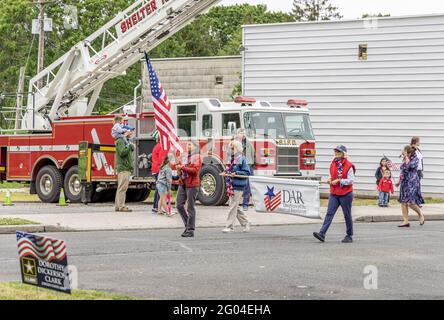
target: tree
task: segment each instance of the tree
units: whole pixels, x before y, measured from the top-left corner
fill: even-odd
[[[294,0],[293,3],[292,17],[293,17],[295,21],[316,21],[325,20],[340,19],[343,17],[338,10],[338,7],[334,7],[329,0]]]
[[[213,7],[207,14],[201,15],[185,28],[157,47],[149,53],[152,58],[190,57],[226,55],[239,55],[242,42],[242,25],[267,23],[288,22],[292,20],[291,15],[280,12],[269,12],[265,5],[246,5],[222,6]],[[19,72],[20,68],[27,63],[26,75],[28,79],[36,74],[37,56],[37,38],[31,34],[31,21],[37,17],[39,10],[28,0],[1,0],[0,5],[0,92],[15,92],[17,87]],[[115,0],[111,1],[95,0],[61,0],[53,5],[49,4],[46,9],[48,17],[53,18],[54,31],[46,34],[45,53],[45,67],[67,52],[70,48],[90,35],[134,2],[134,0]],[[137,84],[140,77],[140,64],[137,63],[128,69],[126,75],[108,81],[104,86],[95,110],[101,113],[106,113],[130,101],[133,97],[133,89]],[[66,17],[65,9],[68,5],[76,7],[78,14],[78,29],[66,29],[63,22]]]

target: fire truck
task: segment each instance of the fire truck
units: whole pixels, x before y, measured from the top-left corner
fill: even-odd
[[[108,115],[92,115],[93,110],[105,82],[124,73],[127,68],[141,59],[144,50],[149,51],[190,22],[198,15],[216,4],[220,0],[138,0],[92,35],[76,45],[68,52],[30,80],[28,93],[0,94],[0,181],[30,182],[30,193],[38,195],[43,202],[52,203],[57,202],[62,188],[70,202],[91,202],[112,200],[115,194],[116,184],[114,139],[110,136],[114,113],[123,114],[127,123],[135,128],[135,166],[127,196],[129,201],[144,201],[156,184],[147,161],[155,143],[152,135],[155,129],[154,113],[143,109],[143,104],[137,104],[137,99]],[[255,175],[301,178],[315,178],[315,143],[306,102],[301,100],[291,100],[279,106],[249,98],[240,97],[230,103],[223,103],[216,99],[193,99],[172,101],[172,118],[184,146],[189,140],[199,144],[203,165],[200,173],[202,181],[198,199],[204,205],[221,205],[227,201],[225,182],[220,175],[228,161],[226,147],[238,128],[244,128],[255,149]]]

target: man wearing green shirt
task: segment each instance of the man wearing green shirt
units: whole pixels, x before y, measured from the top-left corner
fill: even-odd
[[[129,208],[125,206],[126,197],[126,193],[129,185],[129,181],[134,169],[134,163],[133,159],[134,146],[132,143],[126,144],[123,138],[118,138],[115,143],[116,145],[116,169],[118,182],[118,186],[116,194],[115,203],[115,210],[118,212],[133,212]],[[132,132],[127,132],[123,135],[128,138],[131,136]]]

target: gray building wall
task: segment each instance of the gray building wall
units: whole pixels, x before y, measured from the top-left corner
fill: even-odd
[[[155,70],[170,99],[197,98],[217,98],[222,101],[231,101],[234,87],[241,82],[241,56],[231,56],[229,57],[213,57],[191,58],[153,59],[152,63]],[[150,90],[149,81],[146,62],[142,62],[142,77],[143,85],[142,89],[143,101],[147,101],[151,95]],[[217,84],[216,82],[216,77],[223,77],[223,84]],[[148,108],[151,105],[147,104]]]
[[[330,22],[296,23],[246,26],[244,30],[243,85],[245,95],[280,103],[290,98],[308,99],[317,143],[318,173],[327,176],[329,164],[332,158],[332,148],[338,144],[345,144],[349,149],[350,158],[357,166],[356,190],[366,193],[375,193],[374,173],[381,157],[385,155],[399,163],[401,150],[413,136],[421,136],[425,171],[422,189],[425,194],[444,196],[444,15],[384,18],[375,21],[361,20]],[[358,48],[360,44],[368,44],[368,60],[358,60]],[[394,172],[396,178],[400,173]]]

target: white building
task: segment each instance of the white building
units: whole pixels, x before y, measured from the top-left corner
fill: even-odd
[[[203,98],[209,97],[216,98],[222,101],[231,101],[234,88],[241,83],[241,56],[229,56],[227,57],[170,58],[164,59],[152,59],[153,66],[165,89],[170,99]],[[142,89],[143,101],[149,101],[150,94],[150,90],[147,65],[143,59],[142,64],[142,78],[143,84]],[[151,104],[147,104],[147,108],[151,108]]]
[[[333,21],[244,26],[243,79],[243,94],[276,103],[284,102],[291,98],[300,98],[308,100],[317,141],[319,174],[327,175],[333,147],[341,143],[348,147],[351,160],[357,165],[357,189],[366,193],[374,193],[376,188],[374,174],[383,154],[398,163],[402,148],[409,143],[412,136],[421,136],[424,161],[423,193],[430,196],[444,196],[444,15],[384,18],[373,20]]]

